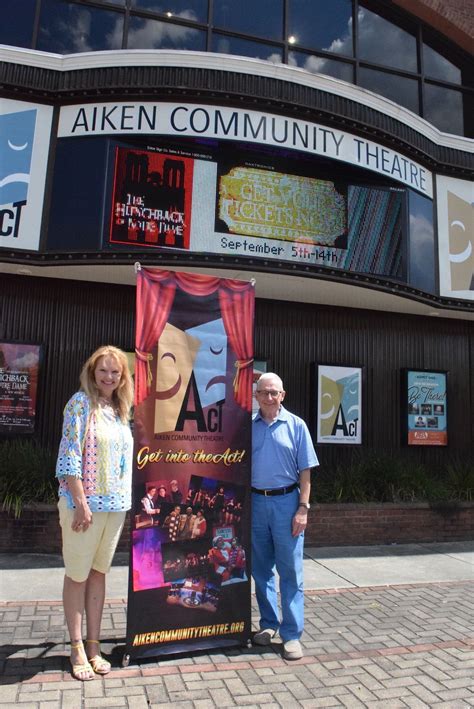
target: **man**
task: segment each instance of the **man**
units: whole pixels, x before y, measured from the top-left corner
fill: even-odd
[[[192,538],[192,534],[195,520],[196,518],[193,512],[192,507],[187,507],[185,513],[180,515],[180,518],[178,532],[178,539],[183,540],[188,540]]]
[[[275,373],[265,373],[258,379],[256,393],[259,410],[252,421],[252,568],[260,614],[260,631],[255,634],[254,643],[268,646],[278,631],[283,642],[283,657],[288,660],[297,660],[303,656],[300,640],[304,623],[303,560],[304,531],[306,527],[310,494],[310,469],[319,464],[307,426],[303,420],[286,410],[282,405],[285,395],[282,380]],[[280,578],[281,610],[281,622],[279,617],[275,581],[275,566]]]
[[[177,538],[179,529],[180,521],[180,505],[176,505],[169,514],[164,521],[163,526],[168,528],[169,541],[175,542]]]
[[[154,500],[157,493],[157,488],[154,486],[148,486],[147,489],[146,494],[141,500],[142,513],[149,516],[149,521],[153,524],[154,521],[158,521],[154,516],[160,514],[160,509],[155,506]]]
[[[180,490],[179,489],[177,480],[172,480],[170,484],[171,492],[170,496],[171,500],[172,505],[182,504],[182,494]]]

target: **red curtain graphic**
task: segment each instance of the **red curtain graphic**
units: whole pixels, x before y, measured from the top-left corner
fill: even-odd
[[[151,350],[158,340],[165,326],[172,307],[177,286],[190,295],[207,296],[218,290],[225,330],[231,345],[239,358],[235,363],[234,395],[237,402],[243,409],[250,412],[252,408],[253,336],[253,312],[254,292],[247,282],[231,279],[224,279],[196,274],[141,268],[137,275],[136,374],[135,405],[139,405],[148,395],[151,382]]]

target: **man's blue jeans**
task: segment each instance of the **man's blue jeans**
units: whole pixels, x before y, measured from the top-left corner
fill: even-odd
[[[289,494],[278,496],[264,496],[252,492],[252,573],[255,583],[257,600],[260,612],[260,629],[271,628],[279,631],[280,636],[284,642],[300,638],[303,631],[304,619],[303,568],[303,556],[304,534],[293,537],[291,533],[293,517],[297,509],[299,501],[299,491],[296,489]],[[280,623],[277,601],[277,591],[275,581],[275,566],[280,578],[280,586],[282,619]]]

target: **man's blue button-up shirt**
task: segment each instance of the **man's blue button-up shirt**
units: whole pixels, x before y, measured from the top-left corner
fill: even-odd
[[[252,486],[259,489],[274,489],[288,486],[299,481],[299,471],[319,465],[318,460],[307,425],[301,418],[291,413],[281,406],[277,419],[269,425],[265,421],[258,412],[255,416],[252,423]]]

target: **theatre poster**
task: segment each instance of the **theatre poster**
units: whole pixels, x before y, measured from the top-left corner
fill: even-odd
[[[36,415],[38,380],[41,350],[41,346],[37,344],[32,344],[8,342],[0,342],[0,434],[30,434],[34,432]]]
[[[137,272],[133,506],[131,521],[131,547],[125,664],[135,657],[148,657],[244,643],[250,639],[250,487],[253,350],[254,283],[179,272],[140,268]]]
[[[443,371],[403,370],[402,383],[402,408],[404,419],[402,430],[404,430],[404,443],[409,445],[448,446],[447,411],[447,372]]]

